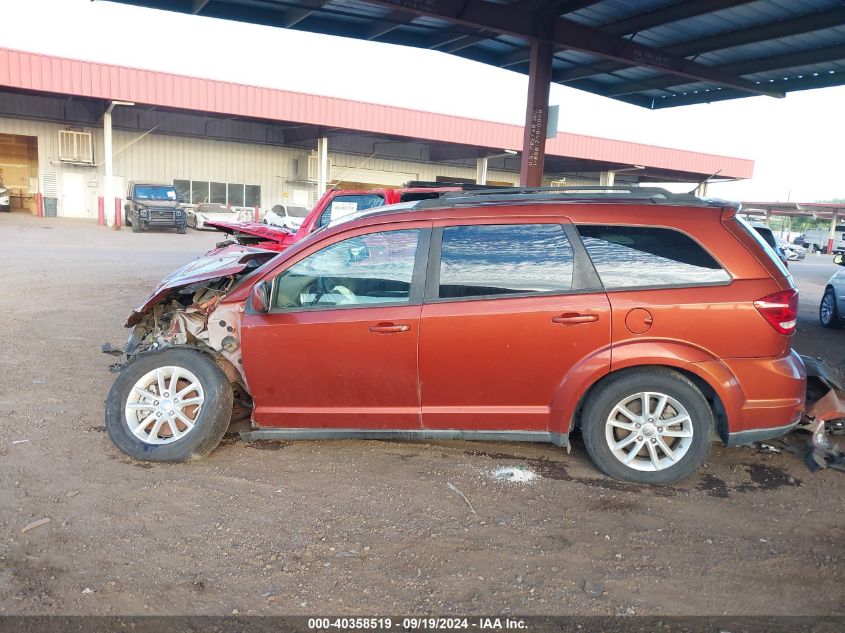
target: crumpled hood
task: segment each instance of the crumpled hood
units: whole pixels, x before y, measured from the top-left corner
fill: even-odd
[[[262,238],[269,241],[282,242],[287,238],[289,239],[292,231],[255,222],[228,222],[216,221],[214,222],[206,222],[206,226],[215,228],[228,234],[241,234],[250,235]]]
[[[198,283],[230,276],[243,272],[251,262],[256,262],[260,265],[276,256],[277,252],[249,246],[230,245],[213,251],[192,261],[163,279],[144,303],[131,312],[124,327],[131,327],[139,323],[152,308],[160,303],[173,291]]]

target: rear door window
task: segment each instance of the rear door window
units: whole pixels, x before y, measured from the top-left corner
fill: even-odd
[[[730,276],[706,250],[691,238],[680,231],[664,228],[609,225],[578,225],[578,229],[585,247],[606,289],[691,286],[703,284],[729,283]]]
[[[542,293],[566,293],[571,291],[574,266],[573,249],[560,224],[509,224],[505,225],[473,225],[444,227],[442,238],[438,299],[458,299]]]
[[[385,204],[384,197],[380,194],[352,194],[348,195],[339,195],[333,198],[321,214],[316,224],[315,228],[319,228],[346,215],[381,206]]]

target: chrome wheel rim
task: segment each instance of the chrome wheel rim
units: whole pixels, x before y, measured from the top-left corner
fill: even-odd
[[[627,467],[639,471],[662,471],[678,463],[686,454],[692,445],[693,429],[691,417],[685,407],[674,398],[660,392],[639,392],[626,397],[616,404],[606,420],[605,437],[608,446],[614,457]]]
[[[185,368],[174,366],[166,366],[152,370],[140,378],[131,388],[125,407],[124,419],[130,432],[143,443],[153,445],[169,444],[180,440],[194,430],[204,402],[204,393],[202,385],[197,376]]]
[[[820,308],[820,315],[822,323],[827,324],[831,322],[833,314],[833,298],[830,293],[826,293],[823,297]]]

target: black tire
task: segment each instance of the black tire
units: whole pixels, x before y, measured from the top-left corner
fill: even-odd
[[[139,233],[142,231],[142,227],[139,221],[134,223],[130,223],[131,228],[133,233]]]
[[[125,212],[124,215],[124,225],[127,226],[132,226],[132,223],[129,214]]]
[[[834,288],[827,287],[820,303],[819,314],[820,323],[824,328],[835,329],[841,329],[844,324],[838,310]],[[826,301],[829,300],[832,308],[827,322],[823,313],[822,307]]]
[[[596,387],[585,404],[582,417],[582,434],[587,450],[595,465],[604,473],[616,479],[646,484],[671,484],[686,478],[695,473],[706,460],[712,444],[714,424],[714,416],[709,404],[695,384],[684,376],[668,368],[654,367],[628,370],[607,379]],[[674,464],[660,470],[652,471],[638,470],[624,464],[613,453],[604,435],[608,419],[616,406],[626,398],[642,392],[654,392],[666,395],[674,399],[688,411],[692,428],[692,437],[686,453]],[[684,439],[678,438],[669,438],[676,450]],[[644,457],[650,453],[644,449]]]
[[[124,453],[138,460],[164,462],[182,462],[207,456],[219,443],[227,429],[231,418],[233,399],[232,387],[226,375],[209,355],[190,349],[171,348],[165,350],[143,354],[126,365],[113,384],[106,400],[105,421],[109,436],[115,445]],[[205,399],[195,420],[195,426],[181,438],[166,444],[149,444],[136,437],[130,430],[124,414],[128,396],[136,382],[148,373],[158,368],[172,366],[183,368],[193,373],[202,385]]]
[[[177,226],[177,234],[185,234],[187,233],[187,229],[186,225],[181,225],[183,226]]]

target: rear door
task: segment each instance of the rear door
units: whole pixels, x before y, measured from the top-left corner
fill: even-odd
[[[549,431],[551,403],[572,369],[585,359],[597,355],[609,367],[610,304],[588,262],[575,232],[565,220],[544,218],[535,220],[487,220],[451,225],[447,222],[435,222],[420,329],[419,355],[423,427],[430,429]]]

